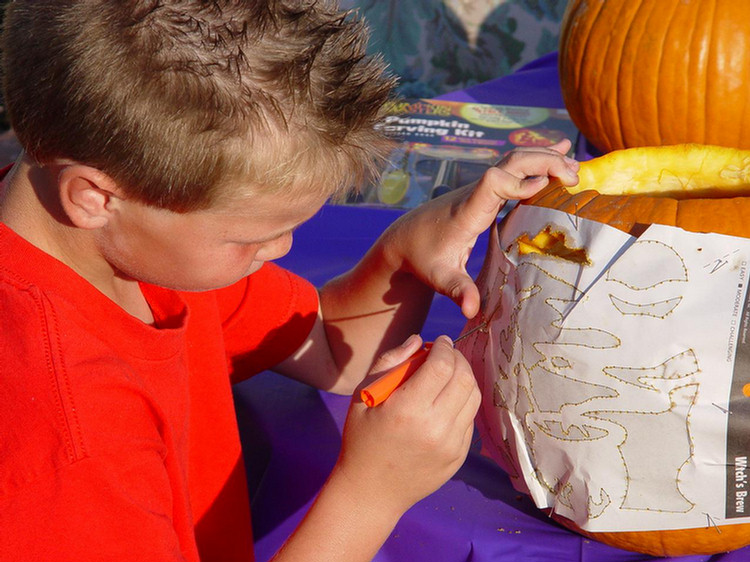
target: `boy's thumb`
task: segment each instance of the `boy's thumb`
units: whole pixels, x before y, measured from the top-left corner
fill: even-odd
[[[464,273],[459,277],[455,278],[452,284],[454,288],[448,295],[460,308],[462,313],[467,319],[471,319],[479,312],[480,304],[480,295],[477,287],[473,280],[469,275]]]

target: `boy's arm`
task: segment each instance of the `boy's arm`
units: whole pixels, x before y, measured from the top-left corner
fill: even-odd
[[[341,393],[352,393],[378,354],[402,343],[408,336],[421,330],[435,290],[448,296],[458,304],[466,317],[472,318],[479,310],[479,292],[465,268],[470,253],[478,237],[494,223],[498,213],[507,200],[528,198],[548,184],[550,177],[559,178],[566,186],[577,183],[578,162],[563,155],[570,149],[570,142],[565,140],[549,148],[517,149],[509,153],[494,167],[488,170],[477,184],[461,188],[423,205],[399,218],[383,233],[361,261],[349,272],[328,282],[320,291],[321,313],[307,346],[278,367],[281,372],[320,388]]]
[[[306,347],[280,367],[303,380],[334,391],[352,391],[368,371],[375,376],[403,361],[422,345],[420,337],[406,338],[421,328],[435,289],[450,296],[470,318],[479,308],[479,292],[464,267],[477,237],[495,221],[497,213],[507,199],[528,197],[545,185],[550,175],[575,184],[577,164],[563,156],[570,146],[565,142],[551,149],[532,149],[513,153],[486,174],[476,187],[458,190],[405,215],[388,228],[354,270],[328,283],[321,291],[321,316]],[[482,398],[468,362],[444,335],[437,339],[424,364],[383,403],[372,409],[353,399],[343,433],[341,454],[328,480],[302,523],[277,554],[274,562],[366,562],[373,557],[405,511],[446,482],[462,465],[471,443],[474,418]],[[382,354],[371,370],[372,360],[388,347],[394,348]]]

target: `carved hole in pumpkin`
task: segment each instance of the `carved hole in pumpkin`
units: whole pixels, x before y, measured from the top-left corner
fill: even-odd
[[[576,263],[586,265],[591,265],[585,248],[575,248],[568,246],[565,234],[558,231],[553,231],[551,227],[547,226],[532,238],[526,232],[517,239],[518,248],[521,255],[538,254],[555,257]]]

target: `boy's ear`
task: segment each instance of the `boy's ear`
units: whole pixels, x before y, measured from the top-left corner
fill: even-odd
[[[110,219],[114,203],[122,199],[122,191],[111,177],[96,168],[80,164],[71,164],[62,167],[57,179],[61,205],[69,220],[77,227],[85,229],[96,229],[105,226]]]

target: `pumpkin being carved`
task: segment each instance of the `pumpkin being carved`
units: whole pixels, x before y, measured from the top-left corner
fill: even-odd
[[[719,145],[746,149],[750,146],[750,2],[734,0],[570,0],[561,27],[559,69],[563,98],[573,121],[592,144],[603,151],[633,147],[693,143]]]
[[[556,182],[514,210],[496,233],[477,282],[483,297],[481,314],[466,326],[489,323],[458,344],[471,362],[484,395],[478,421],[485,451],[508,472],[516,488],[531,495],[537,505],[566,526],[613,546],[658,556],[718,553],[750,545],[750,498],[747,503],[750,407],[750,364],[739,357],[750,350],[750,172],[750,151],[692,144],[615,151],[581,165],[579,186],[567,189]]]

